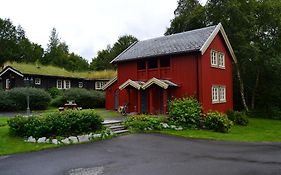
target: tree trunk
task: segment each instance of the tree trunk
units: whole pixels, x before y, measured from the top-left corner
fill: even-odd
[[[239,82],[240,88],[240,93],[242,101],[242,103],[244,107],[247,112],[249,111],[249,109],[246,102],[245,97],[244,90],[244,86],[243,81],[241,77],[239,66],[237,62],[235,62],[236,67],[237,71],[237,77]]]
[[[255,85],[254,88],[252,92],[251,105],[251,109],[254,109],[255,107],[255,101],[256,93],[259,83],[260,75],[260,71],[258,70],[256,77]]]

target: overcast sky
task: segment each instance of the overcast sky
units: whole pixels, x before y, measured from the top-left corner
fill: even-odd
[[[95,57],[98,50],[105,49],[108,44],[113,44],[117,41],[118,37],[127,34],[131,34],[141,40],[147,39],[163,35],[171,20],[174,16],[173,13],[177,6],[177,0],[0,0],[0,19],[9,18],[16,26],[20,24],[24,29],[28,38],[33,42],[37,43],[46,48],[52,27],[55,27],[61,40],[66,42],[69,46],[70,51],[80,55],[85,58],[90,62],[93,57]],[[203,3],[207,0],[202,0]]]

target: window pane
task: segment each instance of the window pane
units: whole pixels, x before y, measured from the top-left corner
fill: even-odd
[[[157,63],[157,59],[152,59],[148,60],[148,68],[150,69],[157,68],[158,67]]]
[[[170,67],[170,58],[168,57],[164,57],[166,58],[160,58],[160,67]]]
[[[138,70],[142,70],[146,69],[145,61],[139,61],[137,64],[137,68]]]

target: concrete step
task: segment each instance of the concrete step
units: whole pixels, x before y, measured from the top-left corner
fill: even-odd
[[[109,126],[110,124],[110,126],[115,125],[119,125],[123,122],[120,120],[105,120],[103,123],[103,125]]]
[[[125,133],[130,131],[126,129],[123,130],[113,131],[115,134],[120,134]]]
[[[110,129],[113,131],[121,130],[125,129],[125,127],[120,125],[115,125],[113,126],[109,126],[109,130]]]

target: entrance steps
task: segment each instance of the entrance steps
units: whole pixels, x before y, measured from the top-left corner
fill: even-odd
[[[125,127],[121,125],[122,121],[123,120],[105,120],[103,123],[103,125],[108,127],[109,129],[113,131],[113,133],[118,134],[127,133],[128,131]]]

